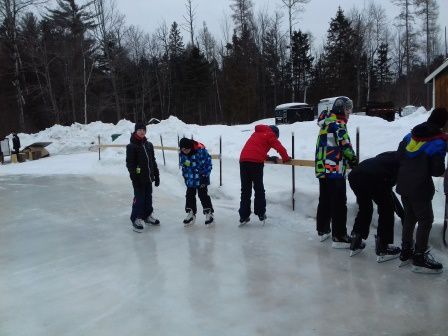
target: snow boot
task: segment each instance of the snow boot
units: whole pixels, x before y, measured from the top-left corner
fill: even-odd
[[[196,217],[192,210],[190,208],[189,210],[186,217],[183,221],[185,227],[187,227],[192,226],[195,222]]]
[[[361,235],[357,233],[352,233],[351,237],[350,250],[350,257],[351,257],[361,252],[365,247],[366,246],[362,239]]]
[[[415,253],[413,257],[413,264],[412,271],[417,273],[434,274],[443,273],[443,265],[435,260],[431,254],[429,250],[425,251],[427,252],[421,253]]]
[[[336,249],[349,249],[351,245],[351,238],[347,235],[340,237],[333,236],[332,239],[333,240],[332,247]]]
[[[399,258],[401,262],[399,266],[400,267],[406,266],[412,262],[412,259],[414,254],[413,243],[402,243],[402,247],[401,252]]]
[[[398,247],[391,245],[383,243],[379,237],[375,236],[375,249],[377,257],[377,262],[380,263],[388,261],[394,259],[398,258],[400,255],[401,249]]]
[[[318,237],[320,242],[322,242],[328,239],[331,235],[331,230],[327,230],[329,231],[318,231]]]
[[[204,213],[206,216],[205,224],[206,226],[210,226],[210,225],[214,224],[214,216],[211,210],[212,209],[206,209],[205,208]]]
[[[144,219],[145,223],[150,224],[155,226],[159,226],[160,225],[160,221],[156,218],[151,215],[153,214],[149,215],[145,220]]]
[[[144,225],[145,223],[143,219],[138,218],[136,219],[135,219],[132,225],[135,232],[141,233],[144,229]]]

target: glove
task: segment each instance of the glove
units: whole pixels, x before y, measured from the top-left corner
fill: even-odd
[[[138,174],[130,173],[130,178],[132,182],[134,185],[138,185],[139,183],[139,179],[137,175]]]
[[[210,184],[209,176],[203,175],[200,178],[200,188],[203,188]]]
[[[269,156],[266,161],[271,161],[269,162],[277,163],[277,160],[280,159],[276,156]]]
[[[159,187],[160,183],[160,180],[159,175],[155,175],[154,179],[155,185],[155,187]]]

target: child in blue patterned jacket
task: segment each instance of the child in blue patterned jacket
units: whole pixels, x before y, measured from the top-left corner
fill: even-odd
[[[187,215],[183,222],[186,227],[194,224],[196,217],[197,208],[196,203],[196,192],[197,192],[203,208],[203,212],[206,216],[205,225],[208,226],[214,223],[213,211],[214,212],[210,196],[209,197],[207,187],[210,183],[210,175],[212,168],[212,164],[211,157],[204,145],[191,139],[183,138],[179,142],[180,153],[179,154],[179,163],[182,168],[182,174],[184,178],[187,189],[186,194],[186,203],[185,208]]]

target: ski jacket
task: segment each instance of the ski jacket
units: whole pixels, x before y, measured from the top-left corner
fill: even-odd
[[[126,149],[126,165],[130,175],[133,184],[140,185],[151,182],[159,178],[159,172],[154,153],[154,148],[151,142],[147,141],[146,137],[140,138],[134,132],[131,136],[130,141]]]
[[[354,167],[357,163],[356,155],[352,147],[346,125],[347,121],[344,116],[335,114],[330,111],[323,111],[319,116],[317,123],[320,128],[319,134],[317,140],[315,158],[315,173],[317,178],[324,178],[341,179],[345,178],[347,167]]]
[[[348,178],[350,180],[362,181],[363,185],[371,186],[373,188],[381,187],[392,188],[396,183],[399,166],[399,162],[398,155],[396,151],[382,153],[373,158],[370,158],[363,161],[349,173]]]
[[[184,178],[186,186],[190,188],[198,188],[202,185],[210,185],[210,176],[212,168],[212,162],[211,157],[204,145],[198,142],[192,140],[193,142],[193,147],[188,155],[185,154],[181,151],[179,154],[179,164],[182,169],[182,174]]]
[[[13,149],[17,150],[20,149],[21,146],[19,137],[15,134],[12,139],[13,145]]]
[[[270,127],[266,125],[255,125],[255,131],[247,141],[242,150],[240,156],[240,162],[249,162],[262,163],[268,158],[267,154],[271,148],[275,149],[280,155],[283,161],[289,161],[290,158],[286,150],[280,142]]]
[[[416,200],[432,200],[435,190],[432,176],[443,176],[445,169],[445,158],[447,146],[446,143],[446,135],[440,131],[437,127],[427,122],[418,125],[412,129],[411,133],[407,134],[400,143],[398,149],[400,164],[397,181],[397,192],[401,195]]]

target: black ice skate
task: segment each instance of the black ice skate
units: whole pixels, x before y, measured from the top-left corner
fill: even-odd
[[[361,235],[357,233],[352,233],[351,237],[350,250],[350,257],[354,256],[362,251],[365,247],[366,246],[362,239]]]
[[[333,236],[332,238],[333,242],[332,244],[332,248],[339,249],[349,249],[351,245],[351,239],[348,235],[344,235],[346,236],[338,237]]]
[[[417,273],[436,274],[443,272],[443,265],[435,260],[429,250],[423,253],[415,253],[413,257],[413,264],[412,271]]]
[[[144,223],[145,223],[142,219],[138,218],[136,219],[135,219],[132,225],[133,229],[133,231],[138,232],[136,233],[141,233],[144,229]]]
[[[258,216],[260,221],[261,221],[263,226],[264,226],[267,218],[266,214],[262,214],[264,215],[260,215]]]
[[[401,263],[400,263],[399,267],[403,267],[409,265],[412,261],[413,256],[414,254],[413,243],[411,244],[407,243],[403,243],[402,246],[401,252],[399,258]]]
[[[376,235],[375,238],[375,247],[377,258],[377,262],[380,263],[388,261],[394,259],[398,258],[400,255],[401,249],[398,247],[391,245],[382,243],[380,237],[379,239]]]
[[[194,225],[196,217],[194,213],[191,210],[187,212],[187,216],[183,221],[185,227],[189,227],[193,225]]]
[[[322,242],[328,239],[331,235],[331,230],[327,230],[329,231],[318,231],[318,237],[320,242]]]
[[[250,217],[246,217],[248,218],[240,218],[239,222],[239,224],[240,222],[239,227],[241,227],[245,225],[250,221]]]
[[[151,215],[150,215],[144,220],[145,222],[145,223],[156,226],[159,226],[160,225],[160,221],[156,218]]]

